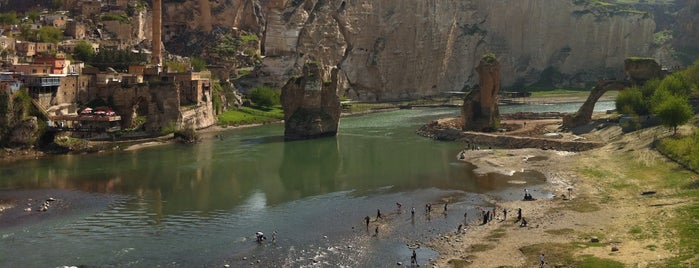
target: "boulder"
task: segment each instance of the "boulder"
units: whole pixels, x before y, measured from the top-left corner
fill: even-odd
[[[476,69],[479,75],[479,86],[466,95],[462,108],[463,130],[474,131],[485,131],[492,132],[499,128],[499,112],[497,104],[497,99],[500,88],[500,65],[494,54],[485,54],[481,59]]]
[[[337,88],[338,80],[337,76],[338,70],[334,67],[328,73],[317,63],[306,63],[303,68],[303,75],[295,78],[291,78],[282,89],[281,100],[284,112],[285,126],[285,140],[297,140],[314,138],[328,136],[335,136],[338,130],[341,111],[340,99],[337,95]]]

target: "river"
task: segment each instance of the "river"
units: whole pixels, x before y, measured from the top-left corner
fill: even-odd
[[[396,262],[409,263],[411,250],[405,245],[429,241],[437,234],[455,230],[468,211],[469,220],[475,220],[478,206],[491,206],[481,198],[486,194],[506,199],[519,198],[521,187],[534,189],[546,182],[543,175],[534,171],[517,172],[511,176],[492,174],[481,176],[474,174],[474,166],[455,159],[464,144],[433,141],[413,134],[419,126],[433,119],[458,115],[458,109],[433,108],[395,111],[342,118],[338,137],[290,142],[283,142],[283,126],[278,124],[219,132],[217,137],[192,145],[175,144],[136,150],[83,155],[69,155],[17,162],[0,167],[0,199],[16,199],[18,207],[33,210],[0,214],[0,267],[55,267],[60,266],[141,267],[222,267],[225,263],[235,267],[252,264],[260,267],[281,266],[294,267],[320,265],[364,267],[395,266]],[[557,104],[538,107],[530,105],[500,107],[503,113],[529,110],[571,112],[581,104]],[[424,246],[417,249],[419,261],[437,257],[437,253]],[[253,240],[256,231],[263,231],[269,239],[260,245]],[[47,212],[35,211],[47,198],[54,198]],[[599,102],[596,111],[611,109],[612,102]],[[434,203],[435,212],[428,214],[424,211],[426,203]],[[362,223],[365,216],[373,217],[369,229]],[[385,218],[374,222],[378,208]],[[449,213],[442,213],[445,201],[449,202]],[[373,237],[376,226],[380,227],[378,237]],[[416,207],[415,217],[410,214],[410,207]],[[273,242],[272,231],[278,232]],[[399,211],[396,202],[403,204]]]

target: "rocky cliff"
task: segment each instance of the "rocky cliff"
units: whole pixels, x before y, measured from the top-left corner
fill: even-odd
[[[195,31],[237,28],[257,33],[261,39],[261,51],[265,56],[260,71],[262,82],[280,87],[291,77],[301,73],[302,63],[311,61],[321,63],[325,68],[338,67],[340,71],[341,93],[353,99],[382,100],[418,97],[448,91],[460,91],[477,83],[478,77],[474,69],[483,54],[495,53],[500,61],[503,87],[531,85],[556,74],[555,86],[582,87],[597,79],[623,78],[623,60],[630,56],[653,57],[671,50],[663,49],[653,41],[658,29],[653,13],[625,8],[611,8],[593,1],[571,0],[556,1],[546,0],[424,0],[384,0],[380,1],[360,0],[231,0],[224,1],[188,1],[183,4],[165,4],[164,22]],[[682,22],[689,33],[696,31],[695,11],[684,8]],[[678,63],[661,61],[661,65],[674,65]]]

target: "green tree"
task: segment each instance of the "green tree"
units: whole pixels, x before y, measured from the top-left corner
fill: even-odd
[[[615,104],[618,111],[628,114],[645,115],[649,114],[649,104],[643,94],[642,90],[637,87],[631,87],[620,92],[617,96]]]
[[[194,57],[192,58],[191,59],[191,65],[193,70],[197,72],[200,72],[206,70],[206,61],[200,58]]]
[[[659,84],[658,89],[662,89],[666,90],[673,95],[678,96],[688,96],[691,92],[691,88],[688,82],[685,77],[682,73],[676,73],[671,75],[664,78]]]
[[[63,33],[61,29],[55,27],[49,26],[46,26],[42,27],[38,30],[36,32],[37,39],[35,41],[37,42],[56,43],[60,42],[63,38]]]
[[[16,12],[12,11],[10,12],[4,13],[0,13],[0,25],[14,25],[19,23],[19,18],[18,20]]]
[[[279,90],[268,87],[260,86],[252,90],[250,94],[250,100],[255,104],[262,107],[272,107],[281,103],[280,99],[281,95],[281,91]]]
[[[31,20],[34,24],[40,17],[40,12],[35,10],[32,10],[28,12],[27,13],[26,15],[29,20]]]
[[[693,112],[692,108],[688,102],[686,97],[676,96],[669,96],[654,109],[655,114],[662,120],[663,125],[673,129],[676,136],[678,126],[684,124],[690,120],[693,116]]]
[[[102,70],[105,70],[110,67],[120,72],[127,72],[130,65],[135,64],[139,64],[147,61],[147,58],[145,54],[133,53],[129,50],[103,49],[96,53],[89,65],[94,66]]]
[[[73,54],[75,58],[84,62],[91,62],[95,55],[95,53],[94,49],[91,43],[87,41],[82,40],[77,43],[77,44],[74,49],[74,50]]]

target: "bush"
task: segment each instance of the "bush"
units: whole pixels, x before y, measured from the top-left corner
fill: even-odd
[[[179,130],[174,132],[174,138],[183,143],[193,143],[199,140],[199,138],[198,134],[193,128],[189,127],[186,128],[181,130]]]
[[[74,49],[73,54],[75,58],[84,62],[89,62],[94,58],[95,54],[94,48],[93,47],[91,43],[87,41],[82,40],[78,42],[78,43]]]
[[[250,100],[256,105],[263,107],[272,107],[280,104],[281,91],[280,90],[262,86],[263,87],[258,87],[252,90],[250,94]]]
[[[685,97],[673,96],[668,96],[665,100],[656,107],[654,107],[654,111],[656,115],[660,118],[665,126],[672,128],[676,134],[678,126],[686,123],[694,116],[692,108]]]
[[[644,97],[643,93],[638,87],[633,87],[622,91],[617,95],[615,106],[616,105],[617,111],[627,114],[646,115],[649,113],[649,104]]]

